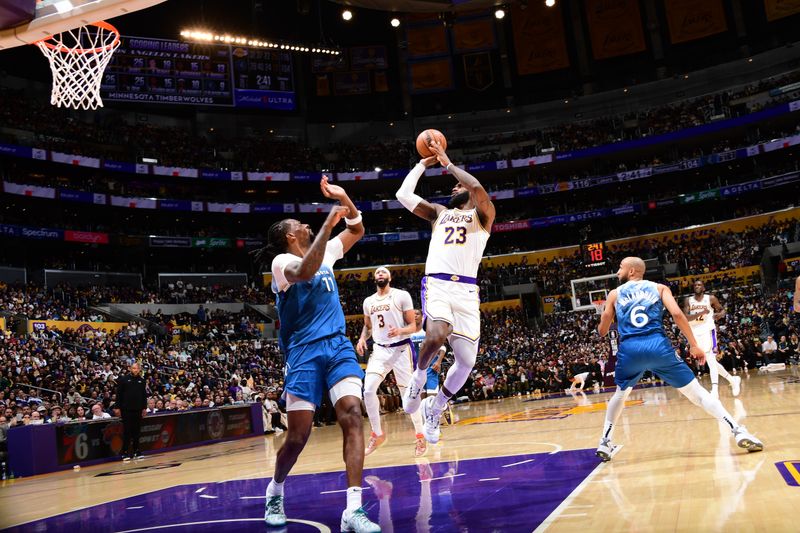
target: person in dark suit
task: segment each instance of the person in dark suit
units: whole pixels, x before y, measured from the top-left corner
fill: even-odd
[[[123,424],[123,461],[142,457],[139,447],[141,420],[145,413],[146,407],[146,398],[145,381],[141,374],[139,363],[133,362],[130,367],[130,373],[119,378],[117,388],[117,405],[120,410]]]

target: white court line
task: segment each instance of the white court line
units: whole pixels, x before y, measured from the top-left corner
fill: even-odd
[[[501,466],[501,468],[506,468],[523,464],[529,463],[535,461],[535,458],[531,458],[533,459],[529,459]]]
[[[144,506],[130,506],[132,507],[127,507],[126,510],[135,510],[144,508]]]
[[[569,507],[572,509],[587,508],[591,508],[595,506],[593,505],[573,505]]]
[[[140,532],[191,526],[197,525],[214,524],[222,524],[238,522],[264,522],[264,517],[257,518],[247,518],[203,521],[175,524],[170,524],[120,531],[116,533],[135,533]],[[331,529],[323,524],[317,522],[298,519],[287,519],[287,522],[302,524],[317,528],[320,533],[331,533]]]
[[[465,473],[458,473],[460,474],[447,475],[439,477],[436,477],[425,480],[420,479],[419,481],[420,483],[424,481],[431,481],[445,479],[449,479],[466,475]]]
[[[198,497],[208,499],[216,499],[219,497],[217,496],[208,495],[204,494],[202,494]]]
[[[479,482],[490,481],[495,481],[500,479],[499,477],[496,477],[492,478],[487,478],[479,479]]]
[[[266,495],[262,496],[243,496],[239,498],[245,500],[250,499],[266,499]]]
[[[600,463],[570,494],[534,531],[533,533],[542,533],[548,529],[561,515],[570,505],[571,503],[601,470],[606,463]]]
[[[196,490],[195,493],[198,494],[202,493],[207,487],[205,486]]]
[[[587,513],[574,513],[572,514],[563,514],[558,518],[567,518],[580,517],[587,516]]]
[[[319,493],[322,494],[327,494],[340,493],[347,492],[348,489],[342,489],[340,490],[323,491]],[[362,487],[362,491],[363,490],[371,489],[371,486],[365,486],[367,487]]]

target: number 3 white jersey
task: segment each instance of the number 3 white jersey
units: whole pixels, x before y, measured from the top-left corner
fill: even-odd
[[[404,311],[413,310],[413,303],[410,294],[405,290],[390,288],[388,295],[381,296],[376,293],[366,298],[363,304],[363,311],[365,316],[369,316],[371,322],[373,340],[380,345],[390,345],[409,338],[409,334],[388,338],[389,326],[399,329],[406,326],[404,318]]]
[[[714,310],[711,304],[710,295],[704,294],[703,298],[699,301],[693,296],[689,296],[689,305],[688,314],[694,314],[707,309],[708,313],[689,322],[694,333],[703,333],[711,331],[715,329]]]
[[[480,262],[486,245],[490,235],[481,224],[475,208],[469,210],[447,209],[441,212],[433,225],[432,232],[425,269],[426,274],[444,273],[476,278]]]

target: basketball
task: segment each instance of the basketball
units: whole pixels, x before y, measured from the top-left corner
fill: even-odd
[[[447,141],[444,135],[439,131],[435,129],[426,129],[419,134],[416,140],[416,148],[419,154],[423,157],[429,157],[435,154],[429,150],[429,145],[434,139],[441,145],[443,149],[447,149]]]

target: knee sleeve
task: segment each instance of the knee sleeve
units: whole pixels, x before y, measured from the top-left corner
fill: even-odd
[[[364,394],[365,398],[371,395],[375,396],[380,385],[384,379],[379,374],[371,373],[367,373],[364,382]]]

